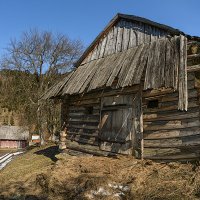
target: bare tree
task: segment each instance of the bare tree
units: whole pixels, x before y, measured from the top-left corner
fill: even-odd
[[[11,40],[6,50],[6,53],[1,60],[1,66],[3,69],[16,70],[22,72],[26,74],[26,76],[22,76],[18,81],[18,86],[20,86],[20,90],[19,95],[23,93],[27,99],[25,103],[31,106],[28,109],[34,112],[36,108],[37,110],[38,127],[40,125],[41,116],[40,107],[38,101],[42,93],[53,83],[55,79],[58,75],[69,71],[73,68],[73,64],[81,54],[83,49],[82,43],[78,40],[70,40],[67,36],[59,34],[55,35],[48,31],[40,32],[37,30],[32,30],[23,33],[20,40]],[[41,138],[43,142],[42,133]]]

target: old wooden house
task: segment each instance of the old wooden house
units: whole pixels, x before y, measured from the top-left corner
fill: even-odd
[[[29,131],[26,129],[22,127],[16,126],[0,126],[0,149],[10,148],[13,149],[21,149],[27,147],[29,138]]]
[[[199,101],[199,90],[200,84],[199,80],[200,60],[200,38],[190,36],[174,28],[161,24],[143,18],[130,15],[117,14],[86,50],[76,64],[76,69],[66,76],[63,80],[52,87],[43,95],[42,99],[49,99],[54,98],[61,99],[62,103],[62,124],[65,124],[66,138],[62,131],[60,149],[68,149],[101,155],[118,154],[128,154],[140,158],[163,160],[195,160],[200,158],[200,124]]]

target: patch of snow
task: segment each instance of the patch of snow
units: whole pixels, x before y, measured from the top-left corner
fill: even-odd
[[[12,161],[14,157],[18,155],[24,153],[22,152],[17,152],[13,153],[8,153],[3,156],[0,157],[0,170],[4,168],[8,163]]]
[[[107,191],[102,187],[101,187],[96,191],[91,191],[93,195],[98,195],[107,196],[111,195],[111,193]]]
[[[114,189],[118,189],[122,191],[128,191],[130,189],[129,186],[125,185],[125,186],[122,185],[109,183],[108,185],[109,187]]]

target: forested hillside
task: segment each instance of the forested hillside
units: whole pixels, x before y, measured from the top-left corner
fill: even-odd
[[[37,30],[32,30],[23,33],[20,39],[11,40],[4,54],[0,59],[1,68],[0,77],[0,124],[5,125],[13,125],[28,126],[32,132],[37,132],[48,133],[46,137],[47,137],[56,131],[56,127],[59,127],[60,107],[59,101],[55,103],[51,101],[45,102],[39,102],[41,96],[49,87],[57,82],[67,73],[73,69],[73,64],[81,54],[83,47],[82,43],[77,40],[70,40],[67,36],[60,34],[56,35],[48,31],[41,32]]]

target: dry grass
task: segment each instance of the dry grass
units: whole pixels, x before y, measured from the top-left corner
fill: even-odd
[[[102,199],[113,200],[117,199],[160,200],[179,200],[200,199],[200,169],[197,165],[191,164],[183,164],[177,163],[163,164],[155,163],[151,161],[142,161],[129,157],[106,158],[102,157],[90,157],[86,156],[78,157],[66,155],[58,155],[59,160],[56,163],[55,150],[55,146],[50,146],[45,149],[36,148],[29,151],[15,160],[10,165],[0,172],[0,186],[0,193],[2,198],[9,199],[38,199],[61,200]]]

